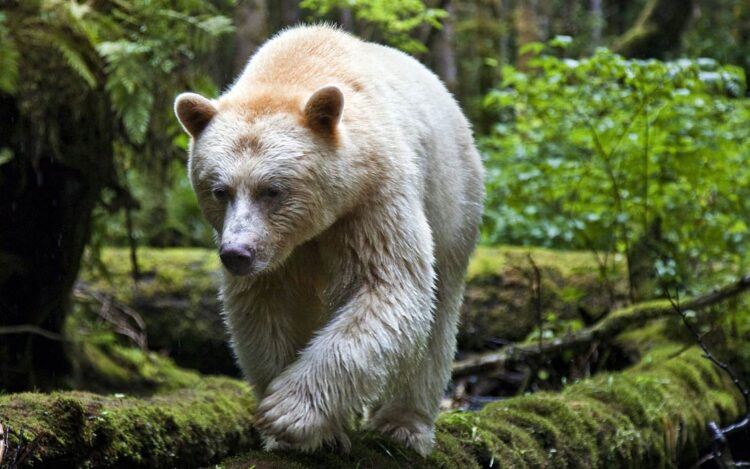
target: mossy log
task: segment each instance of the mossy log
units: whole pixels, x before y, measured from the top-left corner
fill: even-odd
[[[237,451],[257,446],[257,437],[252,428],[254,399],[248,385],[228,378],[207,377],[196,381],[192,386],[146,398],[138,398],[121,394],[101,395],[84,392],[25,393],[0,396],[0,422],[10,434],[4,462],[9,463],[17,448],[28,453],[25,464],[34,467],[195,467],[208,464]]]
[[[227,455],[243,453],[223,461],[221,468],[291,468],[486,467],[667,467],[696,460],[711,438],[706,426],[711,420],[721,425],[737,419],[743,411],[741,397],[729,380],[710,364],[696,347],[685,349],[682,344],[665,342],[646,354],[639,365],[619,373],[603,374],[572,384],[559,393],[536,393],[495,402],[476,412],[452,411],[443,413],[438,420],[436,450],[426,459],[376,434],[356,432],[350,454],[328,449],[311,454],[262,451],[252,425],[254,402],[247,386],[229,378],[203,378],[189,387],[141,399],[119,395],[104,396],[81,392],[42,394],[27,393],[0,396],[0,424],[12,431],[7,459],[19,445],[19,434],[30,451],[26,462],[32,467],[196,467],[210,464]]]
[[[652,320],[676,314],[675,305],[665,299],[641,303],[614,311],[604,319],[592,326],[571,334],[540,343],[530,342],[505,347],[497,351],[473,355],[453,364],[453,377],[461,376],[500,368],[522,362],[527,364],[537,362],[553,354],[558,354],[564,351],[587,348],[597,341],[602,342],[609,340],[629,329],[640,327]],[[750,288],[750,274],[741,278],[736,282],[685,302],[680,307],[684,310],[699,310],[725,300],[745,291]]]
[[[443,413],[438,420],[436,449],[426,460],[373,434],[361,433],[354,439],[351,454],[334,451],[323,451],[309,455],[287,452],[268,453],[258,450],[223,461],[223,468],[350,468],[402,468],[407,467],[430,468],[531,467],[535,468],[612,467],[669,467],[697,460],[711,439],[707,426],[711,420],[720,424],[733,421],[743,413],[742,399],[729,380],[710,364],[695,347],[685,350],[676,344],[667,344],[651,352],[640,365],[620,373],[604,374],[570,385],[559,393],[537,393],[495,402],[476,412],[455,411]]]

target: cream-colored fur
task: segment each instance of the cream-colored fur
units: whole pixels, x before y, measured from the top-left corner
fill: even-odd
[[[176,113],[193,137],[190,154],[190,175],[203,212],[216,231],[218,244],[240,243],[255,252],[251,272],[244,276],[225,272],[221,293],[227,323],[239,365],[259,395],[258,424],[269,448],[282,446],[311,451],[328,442],[349,446],[346,432],[354,417],[365,411],[370,425],[426,455],[434,444],[434,424],[440,400],[449,379],[466,264],[475,243],[482,210],[483,188],[481,163],[466,119],[441,82],[417,61],[394,49],[365,42],[325,25],[288,29],[266,43],[252,58],[233,86],[215,102],[190,93],[177,97]]]

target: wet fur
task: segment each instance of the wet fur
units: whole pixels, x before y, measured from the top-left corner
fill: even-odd
[[[365,42],[328,26],[291,28],[270,40],[256,53],[231,89],[214,102],[190,94],[179,97],[175,108],[184,126],[193,136],[190,161],[191,179],[205,216],[217,231],[217,241],[236,240],[257,246],[257,271],[249,277],[236,277],[225,271],[221,294],[237,361],[260,398],[257,423],[268,446],[313,450],[328,442],[348,446],[347,428],[354,416],[366,411],[369,425],[427,455],[434,444],[434,422],[450,373],[465,270],[476,239],[483,198],[482,167],[467,121],[441,81],[415,60],[393,49]],[[343,94],[342,116],[329,119],[337,105],[335,92],[326,91],[328,100],[309,105],[316,90],[333,86]],[[227,206],[211,196],[216,184],[231,187],[233,202]],[[270,183],[282,189],[280,200],[264,200],[264,190]]]

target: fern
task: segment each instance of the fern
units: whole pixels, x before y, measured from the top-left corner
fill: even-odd
[[[132,95],[132,99],[128,100],[121,109],[123,122],[126,131],[130,139],[135,143],[139,144],[143,143],[147,132],[151,117],[153,102],[153,95],[146,90],[142,90]]]
[[[162,140],[146,141],[150,127],[156,119],[163,126],[172,110],[166,101],[156,97],[171,96],[174,89],[185,87],[192,77],[184,67],[216,44],[216,38],[232,30],[231,19],[218,14],[212,3],[199,0],[109,0],[101,2],[89,2],[78,0],[35,0],[21,3],[0,13],[0,90],[12,93],[22,92],[17,85],[19,75],[28,69],[30,79],[36,79],[33,71],[42,65],[39,61],[58,53],[60,60],[51,64],[65,74],[60,86],[70,87],[75,81],[94,93],[105,92],[111,105],[113,122],[117,122],[115,138],[117,146],[137,146],[139,150],[161,155],[170,153],[154,147],[171,141],[171,137]],[[21,56],[18,51],[30,51]],[[27,99],[38,99],[34,94]],[[41,107],[48,103],[36,103]]]
[[[82,78],[91,89],[97,86],[97,80],[89,67],[78,51],[76,51],[66,40],[60,40],[55,45],[58,50],[62,54],[70,68]]]

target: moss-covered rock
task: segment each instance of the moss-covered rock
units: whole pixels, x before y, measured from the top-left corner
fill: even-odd
[[[158,394],[148,398],[137,398],[120,394],[100,395],[84,392],[65,392],[46,394],[28,393],[0,396],[0,422],[10,431],[9,450],[14,451],[19,445],[32,447],[26,463],[34,467],[195,467],[208,464],[235,452],[258,446],[252,426],[254,401],[248,385],[228,378],[201,378],[189,386],[167,393]]]
[[[135,285],[132,279],[129,251],[123,248],[107,248],[102,250],[98,263],[88,262],[79,279],[90,289],[109,295],[137,311],[145,321],[149,348],[169,355],[178,365],[198,370],[202,372],[240,376],[229,348],[225,329],[220,315],[221,307],[218,298],[219,276],[219,260],[214,250],[199,248],[142,248],[137,251],[141,277]],[[92,315],[91,309],[99,305],[88,305],[79,300],[79,310],[77,314]],[[106,265],[106,272],[95,267],[99,265]]]

